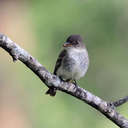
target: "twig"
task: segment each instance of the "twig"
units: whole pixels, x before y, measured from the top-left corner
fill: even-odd
[[[65,82],[61,80],[60,79],[58,76],[52,74],[46,70],[44,66],[43,66],[33,57],[27,52],[18,45],[12,41],[6,36],[2,34],[0,34],[0,47],[2,47],[4,49],[12,56],[13,60],[14,61],[19,60],[22,62],[30,69],[41,79],[43,83],[45,83],[47,87],[51,87],[52,86],[56,88],[59,90],[71,95],[77,98],[78,99],[83,101],[99,111],[109,119],[121,128],[128,128],[128,120],[124,118],[121,114],[117,113],[115,109],[111,106],[119,107],[117,106],[121,105],[127,101],[128,101],[128,97],[125,98],[115,102],[111,102],[111,104],[94,95],[88,91],[84,89],[74,85],[75,84]]]
[[[127,102],[128,102],[128,96],[125,97],[113,102],[113,105],[116,107],[118,107],[123,104]]]

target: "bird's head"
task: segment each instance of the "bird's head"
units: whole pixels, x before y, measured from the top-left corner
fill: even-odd
[[[68,37],[66,41],[63,45],[63,47],[67,49],[68,48],[85,48],[85,45],[83,44],[83,40],[81,36],[79,35],[72,35]]]

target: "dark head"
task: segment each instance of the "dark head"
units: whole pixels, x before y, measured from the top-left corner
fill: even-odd
[[[63,45],[63,47],[68,48],[73,48],[71,47],[76,48],[83,48],[86,46],[83,44],[83,40],[81,36],[79,35],[72,35],[68,37],[66,41]]]

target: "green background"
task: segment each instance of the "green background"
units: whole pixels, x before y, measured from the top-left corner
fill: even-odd
[[[31,0],[27,1],[18,1],[17,4],[20,8],[20,13],[25,15],[18,16],[23,20],[24,18],[29,24],[29,28],[31,35],[27,36],[27,33],[24,38],[20,35],[21,38],[15,40],[16,36],[20,30],[19,28],[16,35],[14,32],[6,32],[17,43],[24,42],[29,44],[27,45],[22,44],[20,45],[38,59],[40,63],[46,67],[51,72],[53,72],[55,63],[63,43],[70,34],[80,34],[83,38],[89,53],[90,65],[86,76],[78,81],[79,85],[89,91],[107,101],[113,101],[125,96],[128,95],[128,32],[128,4],[127,0],[58,0]],[[13,98],[18,97],[18,101],[19,105],[23,110],[29,123],[30,128],[93,128],[116,128],[118,127],[101,114],[91,107],[73,97],[61,92],[57,92],[57,96],[53,98],[44,94],[47,88],[32,72],[19,62],[15,64],[12,63],[8,55],[3,55],[3,62],[0,62],[1,67],[0,70],[3,81],[9,81],[6,83],[7,89],[13,88]],[[128,117],[128,104],[124,104],[116,110],[126,117]],[[22,31],[25,33],[27,25],[23,26]],[[13,7],[14,1],[7,3]],[[23,41],[26,36],[28,40]],[[25,7],[25,12],[21,9]],[[0,53],[4,52],[0,48]],[[11,79],[9,74],[13,74]],[[8,83],[12,83],[11,88]],[[4,95],[7,94],[5,89]],[[4,97],[3,101],[7,99]]]

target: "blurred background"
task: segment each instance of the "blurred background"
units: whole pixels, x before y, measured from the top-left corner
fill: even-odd
[[[90,61],[90,66],[88,72],[85,77],[78,81],[79,85],[105,100],[108,101],[113,101],[125,96],[128,95],[128,28],[128,0],[53,0],[55,1],[47,0],[0,0],[0,33],[4,33],[23,48],[25,49],[36,58],[51,72],[53,72],[54,66],[62,45],[63,43],[70,34],[80,34],[83,38],[89,53]],[[45,95],[47,88],[32,71],[25,67],[25,65],[18,61],[15,63],[12,62],[12,58],[2,49],[0,49],[0,128],[67,128],[109,128],[117,128],[117,126],[107,119],[97,111],[86,104],[62,92],[58,92],[55,98]],[[116,109],[121,113],[128,118],[128,103]]]

